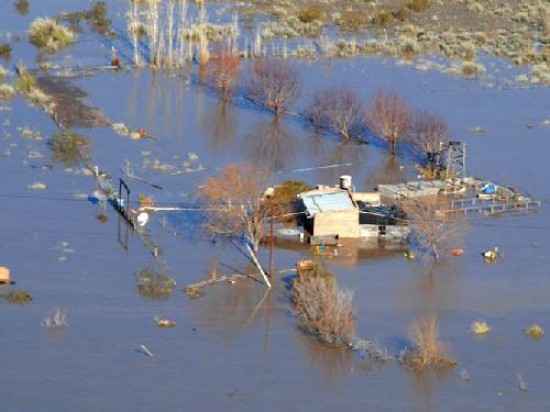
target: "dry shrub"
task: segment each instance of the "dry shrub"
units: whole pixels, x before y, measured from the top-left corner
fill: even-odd
[[[6,294],[0,296],[5,299],[8,303],[13,304],[24,305],[32,301],[31,293],[25,290],[14,289]]]
[[[410,0],[406,5],[407,8],[415,12],[421,12],[429,8],[431,4],[431,0]]]
[[[407,216],[411,226],[412,240],[412,247],[425,257],[438,261],[445,256],[447,252],[456,247],[462,242],[468,227],[468,221],[462,216],[448,216],[440,211],[441,204],[438,203],[437,198],[431,197],[424,197],[404,202],[402,206]]]
[[[15,95],[15,90],[13,86],[6,84],[0,84],[0,101],[7,101],[12,99]]]
[[[322,19],[324,15],[323,11],[319,8],[313,7],[307,7],[309,8],[302,9],[298,11],[298,18],[301,22],[305,23],[309,23],[322,20]]]
[[[304,331],[317,337],[320,341],[337,346],[351,343],[354,337],[355,325],[352,304],[353,293],[348,290],[343,290],[339,288],[333,276],[328,274],[320,266],[314,265],[312,271],[298,272],[297,278],[293,281],[291,296],[300,326]]]
[[[458,364],[449,354],[449,350],[447,345],[439,340],[439,328],[438,317],[433,314],[429,314],[414,323],[411,329],[411,338],[414,345],[412,350],[407,351],[401,359],[404,364],[416,370],[425,370],[432,367],[439,368],[448,368],[456,366]]]
[[[55,20],[48,18],[41,18],[39,17],[33,21],[29,27],[29,41],[38,48],[48,53],[54,53],[61,49],[75,42],[75,35],[67,28],[59,24]]]
[[[53,135],[52,138],[47,141],[47,144],[51,151],[51,158],[54,163],[62,163],[68,166],[73,166],[78,164],[81,160],[87,156],[91,144],[89,139],[87,137],[68,131],[62,131]]]
[[[482,320],[477,320],[473,322],[472,322],[470,326],[470,330],[472,334],[478,335],[485,334],[489,333],[491,329],[487,322],[486,322]]]
[[[544,334],[544,330],[541,326],[537,324],[533,324],[525,328],[524,331],[525,335],[533,339],[541,339]]]

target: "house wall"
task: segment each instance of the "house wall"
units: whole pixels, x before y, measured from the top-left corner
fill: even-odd
[[[355,201],[362,201],[366,203],[372,204],[373,206],[377,206],[381,204],[381,196],[379,192],[356,192],[352,194]]]
[[[358,210],[351,210],[347,211],[329,211],[318,213],[314,216],[313,236],[338,235],[343,238],[356,238],[360,236],[359,218],[359,214]]]

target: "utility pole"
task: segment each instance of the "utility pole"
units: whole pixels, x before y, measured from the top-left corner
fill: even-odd
[[[270,257],[269,276],[273,278],[274,272],[274,216],[273,197],[270,197],[269,201],[270,205]]]

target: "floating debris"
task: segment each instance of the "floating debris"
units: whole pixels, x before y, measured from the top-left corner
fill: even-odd
[[[450,252],[452,256],[459,257],[464,255],[464,250],[460,248],[453,248],[455,249],[451,249]]]
[[[0,284],[9,284],[11,280],[11,278],[10,269],[6,267],[0,267]]]
[[[55,307],[51,315],[44,318],[41,325],[49,329],[60,329],[68,326],[66,311],[59,307]]]
[[[485,129],[483,127],[479,126],[476,126],[470,129],[470,130],[475,133],[485,133]]]
[[[197,299],[203,296],[204,292],[202,288],[200,287],[193,286],[189,286],[184,289],[184,293],[191,299]]]
[[[158,326],[164,328],[171,328],[175,326],[176,326],[176,322],[173,320],[168,319],[160,316],[156,316],[155,315],[154,320],[157,325]]]
[[[470,332],[476,335],[486,334],[490,332],[490,328],[486,321],[481,320],[477,320],[473,322],[472,322],[470,326]]]
[[[47,189],[47,185],[45,183],[39,182],[34,182],[34,183],[27,185],[28,189],[35,190],[45,190]]]
[[[153,354],[145,345],[141,344],[140,345],[141,352],[145,354],[151,358],[154,358],[154,356]]]

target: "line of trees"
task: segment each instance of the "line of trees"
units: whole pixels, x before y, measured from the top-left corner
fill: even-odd
[[[450,134],[446,121],[443,117],[421,109],[416,111],[401,97],[394,91],[377,90],[365,107],[361,99],[352,88],[341,86],[318,91],[312,97],[301,114],[310,122],[317,131],[324,130],[337,134],[347,141],[357,138],[367,130],[387,142],[391,156],[396,154],[398,145],[405,143],[410,144],[426,156],[428,169],[434,168],[433,155],[439,151],[440,144],[450,141]],[[297,70],[286,60],[270,58],[259,58],[254,60],[243,87],[244,97],[258,105],[264,107],[273,112],[276,119],[283,113],[288,112],[300,93],[300,80]],[[234,94],[238,83],[238,75],[240,58],[229,52],[223,52],[211,58],[209,72],[212,83],[219,91],[224,99]]]

